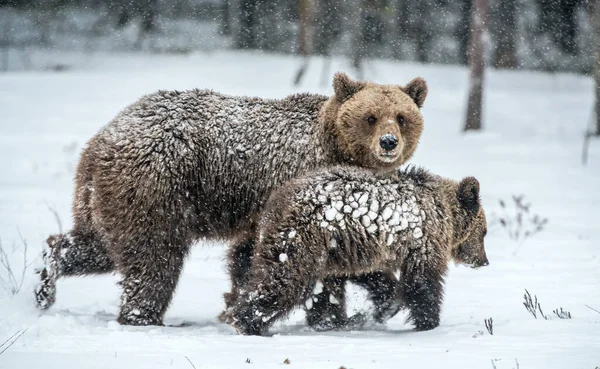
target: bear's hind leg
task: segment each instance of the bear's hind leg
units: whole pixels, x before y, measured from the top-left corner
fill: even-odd
[[[189,247],[177,242],[158,242],[159,237],[148,237],[141,247],[133,244],[123,248],[123,252],[118,263],[119,272],[124,276],[120,283],[123,289],[120,312],[117,320],[120,324],[141,326],[148,325],[162,325],[164,315],[171,301],[178,282]]]
[[[67,234],[50,235],[46,241],[47,247],[43,253],[44,266],[39,271],[41,282],[35,289],[35,296],[38,308],[44,310],[50,308],[56,300],[56,282],[58,278],[65,276],[76,276],[108,273],[114,271],[114,264],[110,258],[107,251],[100,238],[94,231],[89,230],[83,231],[76,228]]]

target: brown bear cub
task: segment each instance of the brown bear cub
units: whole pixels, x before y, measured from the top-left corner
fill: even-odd
[[[399,294],[389,293],[389,298],[399,299],[409,310],[409,318],[418,330],[428,330],[439,326],[444,280],[450,260],[476,267],[488,265],[484,244],[484,237],[487,231],[485,215],[480,202],[478,181],[470,176],[458,182],[433,175],[422,169],[410,169],[398,172],[397,178],[374,176],[371,172],[355,167],[337,167],[318,172],[296,179],[272,195],[266,206],[259,225],[259,239],[252,259],[249,280],[226,318],[241,334],[262,335],[277,320],[282,318],[295,307],[307,302],[318,280],[333,276],[354,277],[376,272],[383,276],[395,273],[400,276],[395,281]],[[376,305],[394,305],[385,299],[376,301]]]
[[[202,238],[227,240],[231,243],[229,268],[232,279],[232,292],[226,295],[226,306],[235,298],[239,284],[245,280],[253,245],[257,219],[271,192],[290,180],[310,171],[340,164],[356,165],[380,174],[393,172],[413,155],[424,127],[420,109],[427,94],[426,82],[417,77],[405,86],[385,85],[352,80],[339,72],[333,79],[334,95],[296,94],[279,100],[228,96],[208,90],[162,91],[148,95],[127,107],[89,141],[81,156],[76,173],[73,209],[74,227],[69,233],[49,237],[45,269],[41,271],[42,282],[36,290],[38,307],[49,308],[55,300],[55,282],[60,277],[120,272],[123,291],[118,319],[121,324],[142,325],[161,324],[178,282],[184,261],[193,243]]]

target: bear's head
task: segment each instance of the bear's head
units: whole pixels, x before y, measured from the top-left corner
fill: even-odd
[[[423,118],[420,110],[427,95],[427,84],[422,78],[415,78],[405,86],[385,85],[351,80],[345,73],[336,73],[333,80],[334,95],[328,102],[325,119],[333,128],[337,148],[346,160],[363,167],[385,172],[398,168],[410,159],[418,144],[423,128]]]
[[[487,224],[484,210],[482,208],[479,194],[480,190],[479,183],[474,177],[466,177],[458,185],[456,192],[458,207],[455,212],[455,220],[454,241],[452,247],[452,257],[456,263],[468,265],[474,268],[485,266],[489,264],[485,250],[484,239],[487,233]]]

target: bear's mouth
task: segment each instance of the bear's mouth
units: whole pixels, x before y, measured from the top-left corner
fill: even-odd
[[[473,269],[478,269],[482,267],[489,265],[489,263],[486,259],[486,261],[474,261],[469,264],[469,266]]]
[[[392,163],[396,161],[399,157],[399,153],[395,150],[394,151],[390,151],[382,152],[378,153],[377,157],[379,161],[386,163]]]

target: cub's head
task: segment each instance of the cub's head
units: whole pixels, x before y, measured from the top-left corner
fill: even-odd
[[[328,113],[333,123],[337,138],[337,144],[340,151],[355,164],[380,171],[389,171],[397,168],[409,160],[417,147],[423,128],[423,118],[420,111],[427,95],[427,84],[422,78],[415,78],[405,86],[385,85],[351,80],[345,73],[338,73],[334,76],[333,85],[335,95],[329,102]]]
[[[454,235],[455,241],[452,246],[452,257],[456,263],[464,264],[475,268],[483,266],[487,266],[489,262],[485,251],[484,238],[487,232],[487,224],[485,214],[481,204],[479,193],[479,182],[473,177],[466,177],[458,185],[456,193],[459,208],[454,212],[456,217]]]

